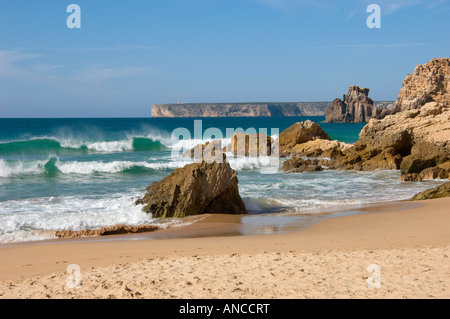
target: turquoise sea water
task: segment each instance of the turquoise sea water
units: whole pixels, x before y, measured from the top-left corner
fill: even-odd
[[[67,229],[73,230],[90,229],[122,223],[133,225],[154,223],[163,226],[183,224],[183,220],[166,220],[154,219],[141,211],[141,207],[133,205],[136,198],[143,195],[148,184],[162,179],[175,169],[192,162],[180,156],[182,148],[186,150],[205,140],[194,135],[194,119],[128,119],[0,119],[0,243],[37,240],[49,238],[44,231]],[[232,167],[238,171],[240,192],[251,214],[258,214],[262,217],[275,214],[303,214],[309,216],[344,205],[352,207],[374,202],[406,199],[418,192],[441,183],[440,181],[429,181],[422,183],[406,183],[398,181],[399,171],[355,172],[327,171],[313,173],[285,174],[280,171],[273,174],[264,174],[260,171],[267,163],[268,158],[233,158],[229,157]],[[223,134],[224,145],[228,142],[227,129],[267,128],[270,135],[273,127],[280,132],[298,121],[309,119],[319,123],[324,117],[282,117],[278,118],[202,118],[202,131],[217,127]],[[355,142],[364,124],[323,124],[322,128],[334,139],[350,143]],[[192,140],[179,141],[171,139],[172,132],[178,128],[185,128],[192,134]]]

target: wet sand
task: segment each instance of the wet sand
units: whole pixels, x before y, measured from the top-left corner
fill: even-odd
[[[250,231],[253,235],[240,236],[249,229],[241,216],[213,216],[186,227],[145,234],[112,236],[95,239],[60,240],[0,247],[0,298],[239,298],[356,298],[360,297],[403,298],[449,298],[450,284],[450,197],[417,203],[401,202],[386,206],[368,208],[374,212],[324,219],[298,230],[291,229],[292,225],[285,223],[285,231],[267,229],[267,225],[263,225],[260,232]],[[65,283],[67,278],[66,269],[72,263],[81,267],[82,283],[80,288],[68,288]],[[369,275],[366,267],[374,263],[381,267],[381,289],[368,289],[366,281]]]

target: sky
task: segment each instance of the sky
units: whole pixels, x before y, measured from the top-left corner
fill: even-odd
[[[450,0],[161,0],[69,0],[0,0],[0,117],[150,117],[151,104],[186,102],[273,102],[328,101],[342,97],[351,84],[371,88],[370,97],[375,100],[396,100],[406,74],[413,72],[416,65],[425,63],[435,57],[450,57]],[[381,28],[369,28],[367,6],[377,3],[381,10]],[[71,14],[66,8],[71,4],[77,4],[81,10],[81,28],[68,28],[66,21]]]

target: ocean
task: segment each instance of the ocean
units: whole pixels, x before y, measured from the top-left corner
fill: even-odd
[[[178,227],[188,223],[181,219],[155,219],[141,211],[142,207],[133,205],[136,199],[144,195],[146,186],[167,176],[175,169],[193,162],[181,157],[181,149],[186,150],[206,140],[194,132],[194,118],[109,118],[105,119],[0,119],[0,244],[42,240],[54,238],[46,231],[91,229],[118,224],[136,225],[153,224],[163,227]],[[229,156],[231,166],[238,171],[240,193],[249,211],[250,218],[245,221],[257,225],[276,216],[283,216],[287,219],[277,219],[281,224],[292,216],[301,216],[304,220],[314,219],[317,215],[347,206],[349,211],[373,203],[408,199],[418,192],[439,185],[443,181],[427,181],[420,183],[399,182],[399,171],[356,172],[352,171],[326,171],[310,173],[286,174],[280,171],[270,174],[262,173],[261,168],[268,164],[268,158],[233,158]],[[202,131],[215,127],[223,133],[223,144],[230,142],[230,136],[226,136],[227,129],[267,128],[270,135],[273,128],[281,132],[296,122],[309,119],[318,123],[334,139],[349,143],[355,142],[364,124],[357,123],[335,124],[320,123],[325,117],[273,117],[269,118],[201,118]],[[172,132],[182,127],[191,133],[192,140],[175,140],[171,138]]]

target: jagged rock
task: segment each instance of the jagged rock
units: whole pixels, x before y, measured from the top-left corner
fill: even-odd
[[[331,123],[352,122],[367,122],[372,118],[381,118],[388,114],[389,112],[387,108],[379,108],[375,106],[373,100],[368,97],[370,89],[356,86],[350,86],[348,93],[343,96],[343,100],[339,99],[335,99],[331,107],[327,110],[325,122]]]
[[[444,103],[450,102],[450,58],[435,58],[425,64],[416,66],[413,74],[408,74],[403,82],[403,86],[398,96],[394,110],[396,112],[401,112],[420,108],[427,103],[432,101]]]
[[[428,190],[425,191],[415,195],[411,200],[414,201],[431,199],[447,197],[450,197],[450,182],[448,182],[444,184],[435,188]]]
[[[321,160],[315,159],[308,159],[306,160],[299,157],[292,157],[292,158],[284,162],[282,168],[284,172],[292,173],[309,172],[314,172],[321,171],[323,170],[322,165],[328,164],[328,161]]]
[[[209,163],[203,161],[200,163],[194,163],[178,169],[170,175],[159,182],[154,182],[147,187],[147,191],[144,197],[135,203],[145,205],[143,210],[148,213],[152,214],[154,218],[163,217],[177,217],[181,218],[192,215],[205,214],[246,214],[247,212],[245,205],[239,194],[238,185],[237,172],[232,169],[228,162],[220,163],[215,162]]]
[[[231,143],[226,146],[223,150],[225,152],[230,152],[234,155],[247,156],[257,157],[258,156],[270,156],[273,140],[271,137],[260,133],[249,134],[245,133],[237,132],[233,134],[231,139]]]
[[[190,150],[187,151],[182,154],[182,157],[187,158],[191,158],[199,160],[206,158],[212,157],[220,159],[220,157],[222,154],[222,142],[219,140],[215,140],[211,142],[207,142],[204,144],[199,144],[195,146]]]
[[[330,140],[329,136],[323,130],[318,124],[308,120],[306,121],[297,123],[288,128],[281,133],[280,132],[279,138],[275,141],[274,146],[275,149],[278,149],[279,155],[283,157],[288,156],[292,154],[292,150],[296,145],[304,143],[318,139]]]
[[[322,139],[317,139],[304,143],[298,144],[291,149],[291,153],[296,156],[302,156],[318,158],[319,157],[324,157],[332,159],[337,157],[342,156],[342,152],[346,151],[354,147],[352,144],[348,144],[343,142],[326,140]]]

